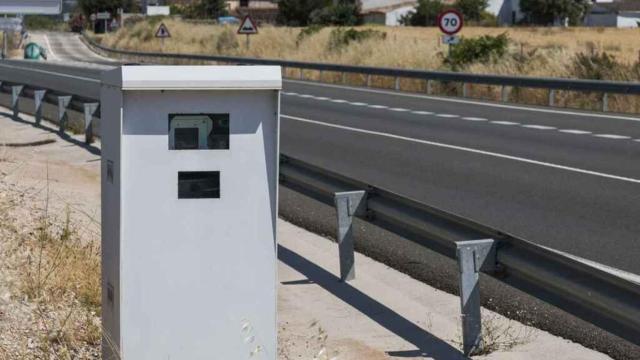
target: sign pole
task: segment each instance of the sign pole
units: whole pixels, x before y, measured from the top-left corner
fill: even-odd
[[[246,49],[249,50],[250,48],[250,36],[248,33],[246,36]]]
[[[8,58],[7,57],[8,53],[8,33],[5,29],[3,32],[2,57],[4,59]]]

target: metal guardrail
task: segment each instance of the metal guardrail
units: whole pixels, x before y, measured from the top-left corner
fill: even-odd
[[[361,218],[453,259],[459,259],[463,300],[463,322],[479,314],[479,301],[469,308],[477,308],[478,312],[465,313],[465,294],[470,293],[469,299],[477,299],[478,272],[482,271],[494,277],[635,344],[640,345],[640,277],[529,242],[465,218],[427,205],[388,191],[303,162],[284,155],[281,160],[280,173],[281,183],[330,204],[337,200],[336,193],[357,190],[366,192],[358,198],[359,210],[348,214]],[[60,98],[70,100],[69,95],[76,96],[84,105],[87,133],[92,135],[90,117],[95,114],[97,99],[94,95],[99,89],[99,72],[52,65],[37,65],[33,63],[0,61],[0,81],[11,81],[12,102],[14,115],[20,112],[18,98],[22,93],[43,99],[47,92],[58,97],[58,105],[60,110]],[[84,76],[73,75],[73,71],[84,72]],[[95,112],[87,116],[87,107]],[[63,125],[59,114],[58,121]]]
[[[549,90],[549,106],[555,106],[555,91],[560,90],[571,91],[594,92],[602,94],[602,111],[608,111],[608,94],[640,95],[640,82],[605,81],[561,78],[545,78],[518,76],[512,76],[417,70],[334,64],[255,58],[193,54],[142,52],[110,48],[97,43],[84,33],[83,39],[89,46],[112,55],[122,55],[143,58],[208,61],[239,64],[260,65],[276,65],[285,68],[299,69],[300,79],[304,81],[304,70],[310,70],[319,71],[321,80],[323,72],[334,72],[342,74],[342,83],[346,82],[345,74],[358,74],[366,76],[366,86],[371,87],[371,76],[382,76],[395,78],[395,89],[400,91],[400,79],[404,78],[422,80],[426,81],[427,93],[431,94],[431,81],[452,82],[462,83],[462,96],[467,98],[468,92],[467,84],[474,84],[502,86],[501,100],[507,102],[507,97],[506,87],[540,88]]]

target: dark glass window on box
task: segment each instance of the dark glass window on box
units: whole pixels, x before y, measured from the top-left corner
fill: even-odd
[[[203,172],[178,172],[178,199],[203,199],[220,198],[220,172],[216,171],[207,171]]]
[[[169,150],[228,150],[230,146],[230,125],[229,114],[169,114]]]

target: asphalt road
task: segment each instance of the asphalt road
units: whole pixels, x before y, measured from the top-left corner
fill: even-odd
[[[640,117],[529,107],[491,103],[295,81],[285,81],[282,99],[281,151],[288,155],[396,192],[538,243],[614,267],[640,274],[640,243],[634,234],[640,233],[638,195],[640,168],[633,163],[640,151]],[[484,276],[481,282],[483,305],[532,325],[605,352],[619,359],[640,359],[640,347],[629,344],[599,329],[500,282]],[[457,291],[457,267],[454,262],[395,235],[357,220],[355,233],[358,250],[432,285],[453,293]],[[332,234],[336,227],[332,209],[286,188],[281,188],[281,215],[289,220],[323,234]],[[76,35],[47,33],[48,46],[59,62],[68,63],[80,61],[105,64],[110,62],[86,49]],[[70,77],[98,78],[103,66],[89,65],[91,69],[68,67]],[[16,72],[15,76],[40,76],[50,85],[45,65],[39,74]],[[55,86],[68,86],[62,81]]]
[[[635,165],[640,152],[640,117],[510,105],[338,86],[296,81],[285,81],[282,99],[282,133],[281,148],[283,153],[387,189],[477,221],[531,241],[640,275],[640,240],[640,201],[640,166]],[[33,37],[40,36],[57,60],[106,63],[106,59],[88,50],[76,35],[63,33],[34,33]]]

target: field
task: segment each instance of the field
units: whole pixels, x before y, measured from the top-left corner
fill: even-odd
[[[236,35],[234,27],[223,27],[210,24],[192,23],[174,19],[152,19],[128,25],[116,32],[96,38],[104,45],[130,50],[232,55],[347,64],[434,70],[450,70],[443,61],[447,53],[447,46],[440,43],[440,32],[437,28],[385,27],[363,27],[358,30],[369,29],[384,32],[385,36],[375,36],[340,47],[332,46],[331,34],[336,28],[325,28],[302,37],[303,29],[267,26],[260,27],[260,34],[251,37],[248,50],[243,36]],[[506,33],[510,39],[507,54],[500,58],[468,64],[457,70],[467,72],[515,75],[605,79],[631,81],[640,81],[640,29],[584,28],[491,28],[467,27],[460,34],[467,38]],[[548,98],[545,91],[520,89],[510,93],[510,100],[519,102],[523,98],[534,104],[545,104]],[[562,93],[557,94],[558,106],[590,107],[599,96],[588,97]],[[613,111],[640,112],[638,100],[625,97],[611,96],[609,105]],[[472,90],[475,97],[496,99],[499,95],[499,89],[476,86]],[[161,20],[167,25],[173,37],[163,42],[153,36]],[[425,85],[403,80],[403,89],[420,91]],[[374,86],[391,86],[388,79],[374,79]],[[451,86],[442,86],[435,91],[451,94]],[[329,75],[325,81],[338,81],[338,74]],[[349,82],[356,83],[364,79],[350,78]],[[612,56],[602,61],[602,52]],[[581,63],[577,57],[584,55]],[[317,73],[308,76],[317,78]],[[293,69],[289,75],[294,76]]]

